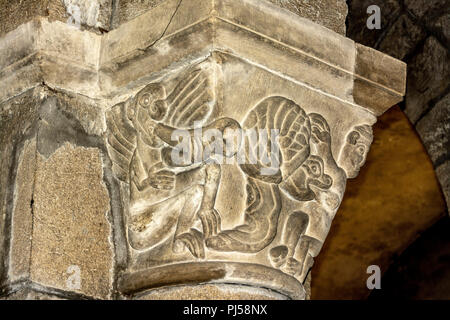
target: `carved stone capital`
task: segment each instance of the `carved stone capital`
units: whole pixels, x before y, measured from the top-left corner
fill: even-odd
[[[319,253],[344,195],[346,179],[356,177],[365,160],[373,139],[371,127],[378,116],[402,99],[405,89],[406,67],[404,63],[356,43],[332,31],[267,2],[256,0],[169,0],[103,36],[81,31],[62,23],[39,19],[22,26],[0,40],[0,101],[7,101],[20,94],[43,84],[50,89],[79,96],[95,105],[96,116],[89,120],[80,120],[85,129],[100,137],[103,142],[104,170],[113,176],[108,182],[114,216],[114,241],[118,291],[126,297],[143,298],[192,290],[193,285],[207,293],[211,284],[220,290],[254,294],[272,298],[305,299],[304,284],[315,258]],[[224,142],[231,132],[242,132],[235,149],[226,144],[223,152],[211,153],[220,135]],[[174,160],[174,154],[184,151],[174,136],[180,132],[185,134],[193,151],[180,163]]]

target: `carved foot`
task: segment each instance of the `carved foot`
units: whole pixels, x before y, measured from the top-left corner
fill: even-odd
[[[288,258],[284,266],[281,270],[286,273],[291,275],[294,276],[301,273],[302,271],[302,263],[301,263],[297,260],[293,258]]]
[[[204,238],[202,233],[196,229],[192,228],[190,232],[184,233],[176,237],[173,248],[174,252],[179,253],[183,251],[186,247],[190,251],[193,256],[200,259],[205,259],[205,251]]]
[[[284,245],[280,245],[282,246],[277,246],[272,248],[269,253],[269,258],[271,262],[271,263],[275,268],[279,268],[285,264],[286,263],[286,259],[289,251],[287,247]]]
[[[252,239],[253,234],[239,229],[243,229],[247,226],[240,226],[235,229],[224,231],[217,235],[206,239],[206,246],[211,249],[219,251],[228,252],[237,251],[235,252],[255,253],[261,250],[268,245],[269,241],[264,241],[253,242]]]
[[[203,232],[206,239],[207,239],[212,236],[214,236],[220,233],[221,229],[221,217],[219,213],[214,209],[211,209],[207,210],[200,210],[198,213],[198,217],[200,218],[203,228]]]
[[[233,247],[232,243],[235,241],[225,233],[227,232],[225,231],[216,236],[211,237],[206,240],[206,246],[209,248],[217,250],[228,251],[233,251],[232,247]]]

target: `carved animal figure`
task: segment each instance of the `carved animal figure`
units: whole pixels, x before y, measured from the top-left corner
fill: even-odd
[[[171,238],[174,252],[179,252],[188,248],[193,255],[200,258],[204,257],[204,239],[216,234],[220,231],[221,218],[214,205],[221,174],[220,165],[213,163],[204,163],[207,159],[192,157],[191,163],[175,163],[171,157],[176,151],[177,141],[171,141],[176,129],[186,129],[192,139],[192,146],[202,150],[208,147],[208,141],[194,139],[193,132],[194,124],[208,124],[203,129],[214,128],[222,132],[228,129],[238,129],[239,125],[236,121],[226,118],[210,121],[215,102],[207,70],[197,69],[166,82],[150,84],[144,88],[133,98],[126,102],[114,106],[107,114],[108,133],[107,138],[107,145],[112,164],[113,171],[122,182],[129,184],[130,192],[129,214],[126,221],[129,243],[134,250],[147,250]],[[202,225],[201,231],[193,227],[199,219]]]
[[[332,222],[342,200],[348,176],[347,172],[351,172],[353,178],[365,160],[372,140],[372,128],[367,125],[357,126],[348,134],[341,152],[344,168],[339,167],[333,157],[331,150],[331,140],[330,129],[325,119],[320,114],[310,114],[312,132],[311,139],[311,156],[320,155],[324,160],[323,170],[332,176],[334,182],[331,188],[327,189],[319,188],[315,190],[316,198],[312,201],[304,202],[298,211],[291,213],[284,226],[282,244],[272,248],[269,254],[272,264],[283,271],[296,277],[303,283],[313,263],[314,259],[319,253],[328,234]]]
[[[252,137],[257,137],[257,141],[253,141],[251,134],[247,135],[245,146],[251,147],[247,150],[245,163],[240,166],[242,171],[247,175],[247,206],[244,216],[244,224],[229,230],[223,231],[216,236],[211,237],[206,241],[207,247],[220,251],[234,251],[250,253],[255,253],[265,248],[272,242],[276,235],[281,205],[280,189],[298,201],[308,201],[316,198],[312,186],[323,189],[331,188],[332,178],[323,172],[323,160],[319,157],[310,155],[311,121],[303,109],[294,102],[284,97],[274,96],[264,100],[251,110],[243,124],[243,129],[255,132]],[[276,137],[272,134],[275,129]],[[271,137],[268,141],[265,137]],[[259,154],[259,158],[254,156]]]
[[[315,197],[310,201],[303,202],[298,208],[301,209],[290,214],[286,221],[283,229],[281,245],[274,247],[270,250],[269,256],[273,266],[279,268],[285,272],[294,276],[298,276],[311,267],[313,262],[312,258],[318,254],[329,231],[332,221],[341,201],[342,196],[344,192],[346,179],[345,172],[337,166],[331,151],[331,138],[329,126],[327,122],[321,115],[315,113],[307,115],[311,122],[311,129],[312,133],[310,142],[311,152],[309,160],[315,159],[316,163],[316,171],[326,173],[332,176],[333,182],[332,186],[325,188],[312,184],[311,186],[314,190]]]

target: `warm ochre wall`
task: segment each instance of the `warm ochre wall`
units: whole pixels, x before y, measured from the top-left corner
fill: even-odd
[[[348,181],[347,190],[342,204],[332,225],[330,233],[320,254],[312,270],[312,299],[366,299],[370,293],[366,286],[366,281],[369,276],[366,272],[368,265],[379,265],[382,272],[386,272],[395,257],[408,247],[419,235],[446,214],[445,202],[429,157],[414,129],[399,107],[395,107],[381,116],[374,128],[374,142],[365,165],[356,179]]]

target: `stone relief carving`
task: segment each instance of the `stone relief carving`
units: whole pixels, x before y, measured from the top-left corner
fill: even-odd
[[[188,129],[191,134],[194,123],[207,123],[212,113],[214,96],[208,78],[203,70],[196,70],[183,79],[174,79],[179,82],[169,94],[163,84],[151,84],[142,89],[129,103],[116,105],[107,116],[109,130],[108,137],[108,148],[113,164],[113,171],[120,180],[130,185],[130,196],[128,230],[128,238],[131,248],[138,250],[150,249],[174,234],[173,249],[176,253],[186,246],[195,257],[204,258],[204,238],[216,234],[220,231],[220,214],[213,208],[220,179],[220,166],[214,163],[193,162],[189,165],[176,164],[169,158],[175,144],[171,139],[173,132],[180,128]],[[232,119],[222,118],[208,123],[203,129],[207,130],[211,128],[224,132],[228,128],[238,128],[239,124]],[[203,231],[192,228],[197,218],[201,221]],[[206,149],[208,144],[193,138],[194,143],[198,143],[200,148]]]
[[[266,261],[260,261],[295,277],[302,283],[321,249],[343,196],[347,178],[354,178],[364,162],[372,140],[371,127],[363,124],[355,127],[348,133],[337,163],[333,157],[331,131],[327,120],[318,113],[308,113],[294,101],[280,96],[267,97],[250,109],[242,122],[228,117],[218,117],[215,111],[216,103],[213,81],[206,70],[198,68],[169,81],[149,84],[130,99],[113,107],[107,113],[107,146],[113,165],[113,172],[129,189],[128,215],[126,222],[129,246],[136,251],[153,250],[168,241],[173,255],[189,253],[196,259],[205,259],[207,251],[255,255],[266,249]],[[222,220],[228,212],[218,212],[215,203],[222,180],[223,159],[228,159],[240,154],[239,168],[245,178],[246,202],[241,223],[222,231]],[[184,162],[174,161],[173,155],[183,153],[179,147],[181,139],[173,139],[181,128],[188,135],[191,152],[183,156]],[[221,157],[215,157],[217,140],[195,134],[200,127],[202,133],[214,129],[226,147],[219,152]],[[295,208],[281,220],[284,196],[295,202]],[[238,145],[229,146],[229,132],[253,132],[253,135],[241,134]],[[161,264],[168,262],[161,258]]]

